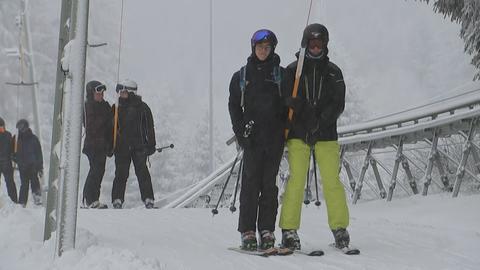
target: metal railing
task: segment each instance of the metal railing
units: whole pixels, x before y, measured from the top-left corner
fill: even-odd
[[[421,193],[426,196],[433,182],[437,190],[451,191],[454,197],[458,196],[462,182],[466,175],[473,181],[480,183],[478,176],[468,166],[468,156],[473,155],[479,173],[480,169],[479,147],[474,143],[476,131],[479,124],[480,110],[480,89],[476,88],[472,90],[394,114],[362,123],[338,128],[339,140],[341,147],[341,179],[354,204],[361,198],[364,184],[369,188],[370,198],[380,198],[389,201],[394,197],[396,186],[401,187],[403,195],[407,196]],[[214,189],[218,189],[226,178],[227,173],[233,163],[233,159],[219,169],[176,200],[164,207],[184,207],[191,204],[196,200],[207,197],[211,199]],[[439,143],[439,139],[446,139],[458,136],[462,148],[459,152],[459,157],[455,157],[443,150],[448,145]],[[454,181],[452,185],[448,179],[452,177],[451,166],[455,166]],[[433,168],[437,169],[439,181],[435,180]],[[406,144],[414,147],[406,148]],[[415,147],[424,143],[422,147]],[[370,166],[373,173],[369,173]],[[421,152],[420,148],[428,153]],[[418,155],[427,156],[423,158]]]

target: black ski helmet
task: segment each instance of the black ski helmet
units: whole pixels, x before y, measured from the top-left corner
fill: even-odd
[[[27,120],[25,119],[21,119],[17,122],[16,127],[20,132],[21,132],[25,131],[28,127],[29,129],[29,124]]]
[[[262,42],[267,41],[271,44],[272,48],[272,51],[270,55],[272,55],[278,42],[276,35],[271,31],[267,29],[260,29],[253,34],[251,40],[251,44],[252,54],[255,55],[255,45],[258,43]]]
[[[4,127],[5,126],[5,122],[3,118],[0,117],[0,127]]]
[[[308,46],[308,42],[313,39],[319,39],[325,42],[325,46],[327,46],[329,39],[329,34],[327,29],[324,25],[316,23],[308,25],[304,30],[301,45],[304,48]]]

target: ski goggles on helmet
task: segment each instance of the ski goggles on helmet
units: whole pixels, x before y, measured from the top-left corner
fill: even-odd
[[[104,93],[102,92],[106,91],[106,86],[103,84],[101,84],[95,87],[94,88],[94,92],[97,93]]]
[[[269,41],[274,48],[276,45],[276,38],[274,34],[269,30],[265,29],[261,29],[261,30],[256,31],[253,35],[251,39],[251,44],[252,48],[256,44],[263,41]]]
[[[119,93],[125,91],[132,92],[136,92],[137,90],[137,88],[135,87],[131,87],[120,84],[117,84],[116,88],[116,92]]]

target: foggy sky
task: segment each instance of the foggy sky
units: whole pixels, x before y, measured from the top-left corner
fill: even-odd
[[[343,69],[348,89],[353,89],[366,106],[369,117],[390,113],[418,104],[436,95],[471,81],[475,70],[469,63],[471,57],[463,53],[463,43],[458,36],[460,27],[432,11],[431,6],[414,1],[348,0],[324,1],[315,0],[310,22],[324,23],[330,31],[330,59]],[[182,92],[183,100],[177,100],[178,104],[195,103],[190,107],[193,116],[199,112],[199,106],[206,110],[208,106],[209,70],[209,0],[156,1],[152,0],[135,1],[127,0],[125,8],[121,77],[134,78],[149,88],[144,94],[148,97],[161,89],[149,89],[155,86],[163,86],[163,91]],[[280,42],[276,50],[282,60],[282,66],[294,61],[294,54],[298,49],[307,14],[309,1],[276,0],[260,1],[214,1],[214,40],[213,44],[214,98],[215,123],[223,130],[230,128],[227,109],[228,87],[231,75],[243,65],[251,52],[249,40],[253,32],[261,28],[268,28],[275,32]]]

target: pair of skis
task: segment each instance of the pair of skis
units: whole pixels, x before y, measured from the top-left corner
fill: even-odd
[[[295,250],[293,251],[287,248],[278,247],[274,247],[266,250],[259,250],[253,251],[245,250],[240,247],[231,247],[227,249],[234,251],[245,254],[250,255],[265,257],[276,256],[284,256],[294,254],[298,254],[308,256],[322,256],[325,254],[323,250],[320,249],[316,250]],[[335,243],[328,245],[335,250],[347,255],[360,255],[360,250],[356,248],[352,247],[337,248]]]
[[[227,249],[234,251],[245,254],[250,255],[265,257],[276,256],[284,256],[288,255],[293,254],[293,251],[287,248],[275,247],[270,248],[265,250],[257,249],[259,250],[247,250],[243,249],[240,247],[231,247]]]

